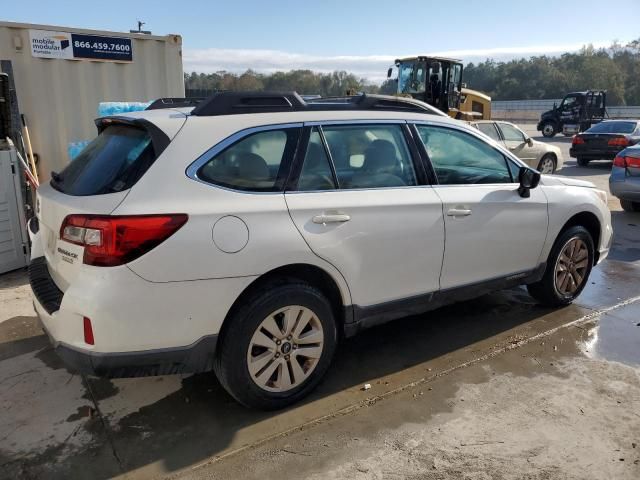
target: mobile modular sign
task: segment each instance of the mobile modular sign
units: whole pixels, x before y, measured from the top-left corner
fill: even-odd
[[[86,59],[102,61],[109,61],[132,62],[133,58],[132,40],[130,38],[93,35],[31,29],[29,31],[32,56],[40,58],[65,59],[71,60],[78,59]]]

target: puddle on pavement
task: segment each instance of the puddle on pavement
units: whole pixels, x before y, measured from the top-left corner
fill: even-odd
[[[633,366],[640,366],[640,301],[606,313],[602,314],[597,322],[589,328],[588,337],[584,342],[585,353],[590,357],[624,363]]]

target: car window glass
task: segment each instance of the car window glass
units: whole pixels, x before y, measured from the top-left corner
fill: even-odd
[[[478,123],[480,124],[476,124],[476,126],[480,131],[496,141],[501,141],[501,140],[495,127],[493,123]]]
[[[504,156],[490,145],[478,138],[465,132],[447,128],[419,125],[417,127],[420,137],[424,143],[430,160],[436,172],[439,184],[471,184],[508,183],[512,182],[511,174]]]
[[[298,182],[298,191],[328,190],[336,188],[328,157],[325,150],[323,143],[317,128],[314,128],[311,133],[303,165]]]
[[[287,151],[292,149],[297,138],[298,129],[284,129],[258,132],[243,138],[222,152],[218,154],[202,166],[197,174],[200,180],[235,189],[255,191],[280,191],[284,173],[280,170]]]
[[[607,121],[605,122],[599,123],[588,129],[585,133],[610,133],[629,134],[633,132],[636,128],[637,124],[635,122],[621,121]]]
[[[122,191],[131,188],[146,172],[156,158],[150,136],[145,130],[131,126],[119,125],[113,125],[104,129],[92,142],[88,144],[76,158],[52,180],[51,185],[58,190],[69,195],[80,196],[104,194]]]
[[[507,159],[507,163],[513,180],[515,182],[519,182],[519,174],[521,166],[517,164],[513,161]]]
[[[401,125],[393,124],[379,125],[333,126],[322,127],[335,167],[339,188],[343,189],[358,188],[379,188],[417,185],[416,175],[409,151],[404,136]]]
[[[524,143],[524,134],[520,130],[513,126],[505,123],[498,123],[499,127],[501,130],[505,141],[509,141],[513,142]]]

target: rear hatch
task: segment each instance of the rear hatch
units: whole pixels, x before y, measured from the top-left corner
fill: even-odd
[[[60,173],[52,173],[51,183],[40,186],[37,193],[36,213],[38,217],[43,248],[49,271],[58,288],[64,292],[77,276],[83,263],[84,247],[61,239],[61,229],[68,215],[77,214],[108,215],[125,199],[130,189],[144,174],[168,143],[169,139],[157,129],[151,129],[148,122],[109,118],[100,120],[99,129],[101,133]]]

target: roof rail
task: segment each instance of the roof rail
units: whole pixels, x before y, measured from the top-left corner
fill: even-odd
[[[167,97],[165,98],[160,98],[152,102],[145,110],[152,110],[169,108],[173,108],[194,107],[206,99],[206,97],[192,97],[188,98],[172,97]]]
[[[218,92],[207,98],[196,106],[190,114],[197,116],[210,116],[255,113],[267,113],[292,111],[329,111],[352,110],[373,110],[396,111],[424,113],[447,116],[443,112],[423,102],[411,98],[392,96],[368,94],[363,94],[352,96],[317,98],[309,98],[305,99],[295,92]]]

